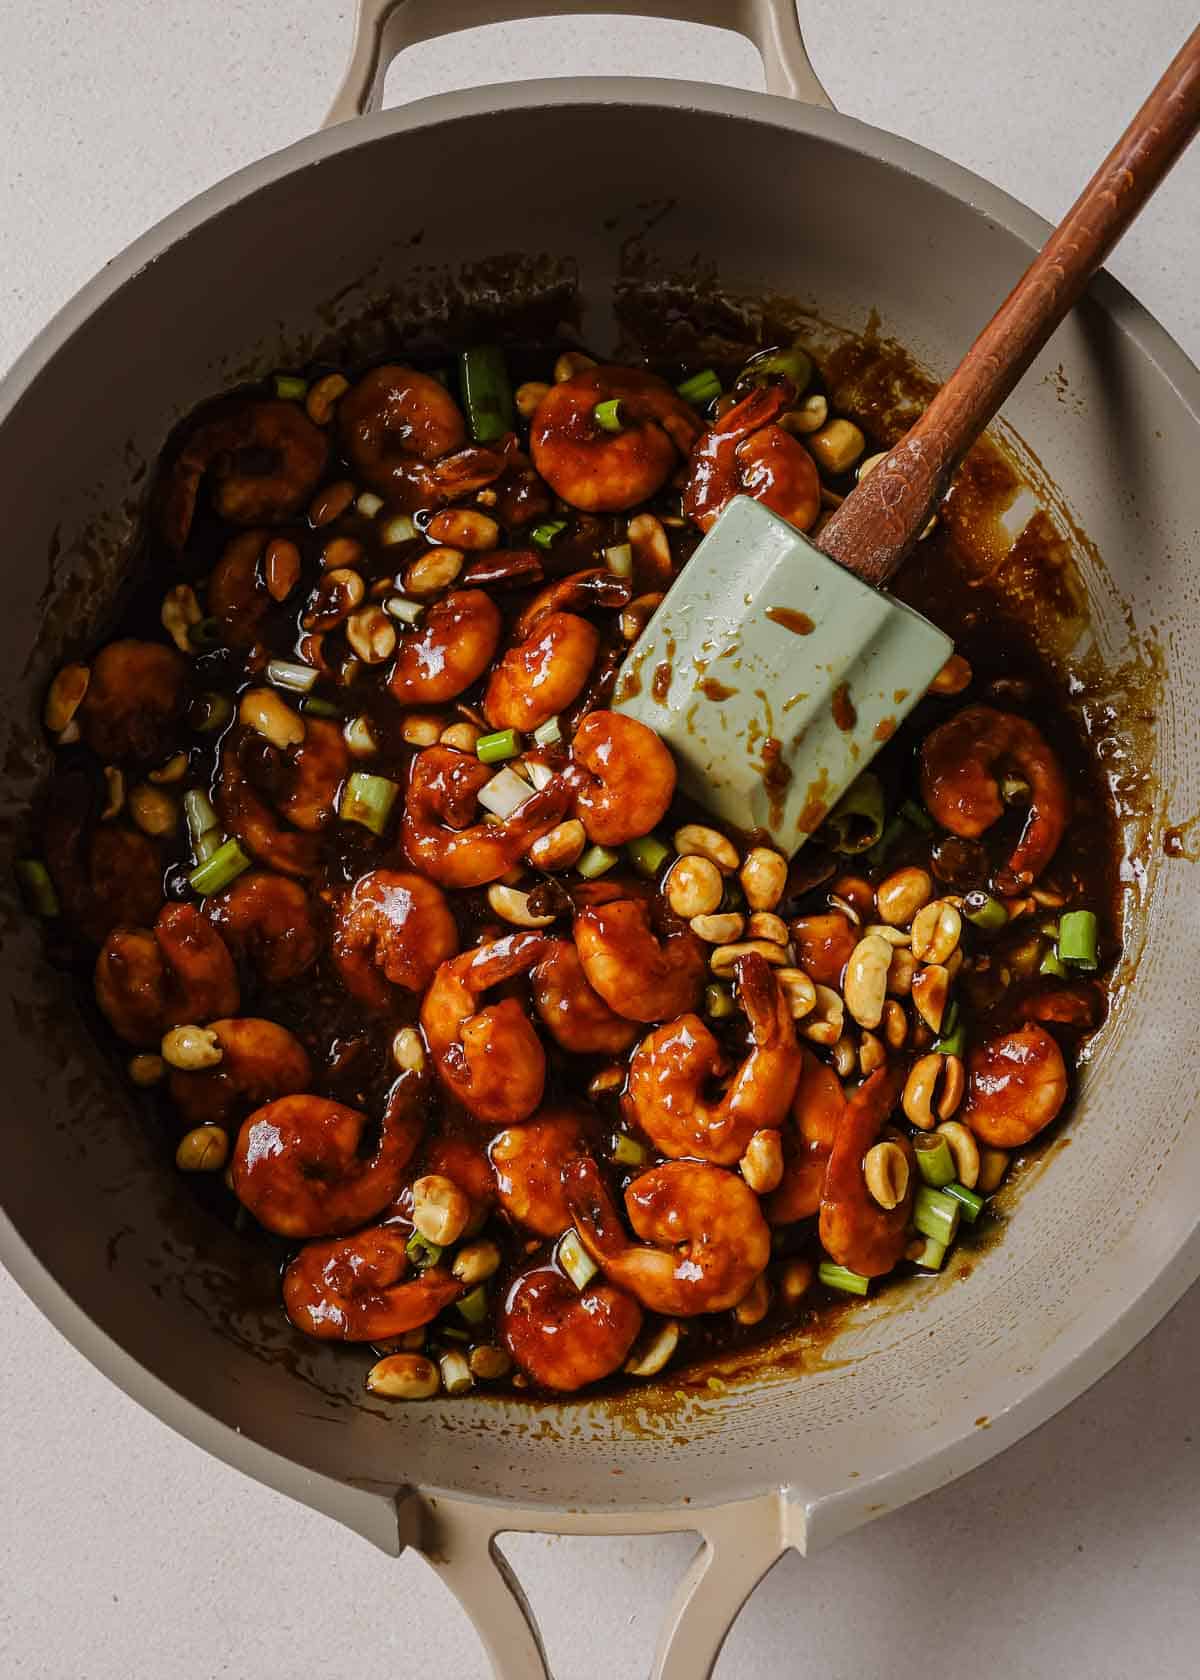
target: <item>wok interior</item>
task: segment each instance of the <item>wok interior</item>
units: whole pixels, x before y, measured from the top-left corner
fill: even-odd
[[[203,1411],[301,1465],[358,1486],[430,1485],[551,1505],[648,1506],[723,1500],[787,1482],[806,1498],[870,1499],[871,1477],[912,1466],[1052,1378],[1152,1284],[1193,1229],[1189,1173],[1198,1145],[1184,1131],[1198,1082],[1191,1005],[1200,913],[1188,863],[1159,864],[1157,836],[1140,864],[1154,890],[1133,935],[1138,971],[1095,1053],[1068,1137],[1010,1203],[1012,1222],[968,1276],[896,1289],[855,1314],[815,1370],[756,1381],[686,1405],[526,1407],[475,1400],[397,1409],[365,1397],[356,1360],[295,1335],[283,1321],[273,1275],[257,1276],[254,1246],[208,1220],[167,1164],[117,1067],[97,1047],[66,982],[42,961],[37,932],[6,898],[4,1196],[12,1222],[48,1271],[108,1338]],[[515,266],[538,281],[577,273],[587,342],[611,347],[613,285],[648,252],[666,270],[711,261],[728,287],[807,299],[856,329],[877,309],[886,331],[943,374],[1028,260],[1024,244],[937,186],[822,135],[698,108],[674,108],[646,101],[542,104],[447,120],[372,118],[335,155],[319,140],[263,167],[264,185],[195,227],[81,324],[0,427],[0,500],[8,520],[3,682],[5,884],[32,787],[47,765],[37,715],[53,667],[101,624],[151,463],[171,425],[197,401],[239,377],[299,358],[343,320],[371,316],[363,350],[423,321],[461,335],[512,309],[512,290],[479,260],[513,252],[557,259]],[[1177,819],[1198,806],[1196,749],[1200,616],[1184,535],[1200,527],[1195,419],[1130,333],[1118,288],[1109,286],[1061,332],[1007,410],[1099,549],[1112,581],[1080,550],[1098,641],[1112,662],[1136,656],[1121,601],[1142,630],[1154,625],[1168,650],[1167,694],[1156,721],[1154,775]],[[408,297],[402,311],[365,309],[390,290]],[[1120,714],[1110,723],[1112,763],[1127,749]],[[1061,363],[1070,397],[1047,375]]]

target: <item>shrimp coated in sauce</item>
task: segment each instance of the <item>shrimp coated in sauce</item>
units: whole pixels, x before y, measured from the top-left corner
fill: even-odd
[[[836,1138],[846,1100],[837,1074],[808,1050],[803,1051],[803,1067],[792,1106],[791,1123],[784,1131],[784,1171],[780,1184],[766,1202],[767,1221],[774,1227],[814,1216],[819,1211],[827,1163]]]
[[[1012,766],[1025,779],[1029,789],[1028,811],[1018,843],[994,879],[998,890],[1004,895],[1020,895],[1040,875],[1055,855],[1070,815],[1070,794],[1056,755],[1034,725],[1018,715],[980,704],[968,706],[932,731],[921,748],[921,783],[924,802],[939,825],[964,839],[977,839],[1006,813],[997,774],[1004,765]]]
[[[908,1137],[898,1132],[887,1134],[904,1153],[908,1168],[906,1193],[894,1208],[884,1209],[870,1196],[864,1175],[863,1159],[880,1137],[896,1104],[900,1081],[897,1069],[880,1068],[852,1093],[843,1110],[826,1168],[820,1206],[819,1237],[832,1261],[868,1278],[889,1273],[904,1255],[917,1178],[914,1153]]]
[[[711,1164],[688,1161],[671,1161],[638,1176],[625,1191],[625,1205],[630,1224],[642,1243],[631,1243],[593,1161],[582,1159],[565,1168],[564,1177],[576,1227],[587,1250],[611,1281],[635,1296],[645,1308],[671,1316],[691,1316],[728,1309],[744,1298],[770,1259],[770,1233],[756,1197],[739,1176]]]
[[[248,963],[267,984],[283,984],[297,978],[316,962],[320,945],[313,905],[302,885],[284,876],[258,868],[241,875],[225,892],[205,899],[203,908],[233,953]]]
[[[440,964],[459,951],[458,930],[449,905],[441,889],[420,875],[380,868],[363,875],[343,897],[335,916],[331,947],[334,963],[348,991],[373,1010],[386,1011],[393,1005],[396,988],[412,993],[424,993]]]
[[[820,481],[813,458],[799,440],[774,422],[795,400],[794,388],[787,381],[753,390],[703,434],[692,453],[688,481],[683,500],[683,513],[706,533],[733,497],[740,494],[759,501],[802,531],[810,529],[820,510]]]
[[[557,778],[531,796],[508,817],[499,822],[473,822],[479,791],[490,781],[494,771],[473,756],[439,744],[419,752],[412,761],[402,824],[402,845],[410,864],[444,887],[465,889],[485,885],[498,879],[521,860],[530,845],[559,824],[571,805],[571,792],[563,778]]]
[[[630,1294],[608,1282],[593,1283],[581,1293],[555,1268],[541,1265],[516,1277],[504,1301],[500,1320],[502,1337],[515,1362],[540,1386],[557,1392],[574,1392],[619,1370],[642,1328],[642,1311]]]
[[[308,1054],[293,1034],[271,1020],[245,1017],[215,1020],[208,1024],[222,1051],[222,1060],[214,1067],[192,1071],[172,1069],[169,1080],[170,1097],[189,1126],[216,1125],[228,1128],[270,1099],[304,1091],[311,1081],[312,1069]]]
[[[576,810],[593,844],[614,847],[649,833],[667,812],[675,792],[676,770],[672,755],[652,729],[634,719],[606,710],[591,711],[580,724],[573,741],[571,778],[576,791]]]
[[[177,651],[163,644],[134,639],[122,639],[107,644],[93,658],[89,685],[76,715],[85,742],[101,760],[147,762],[166,757],[175,743],[183,706],[187,663]]]
[[[277,524],[294,516],[306,506],[323,474],[328,460],[328,444],[323,431],[309,420],[300,404],[281,400],[244,401],[201,423],[186,439],[168,476],[161,523],[168,542],[180,549],[189,536],[201,483],[207,479],[215,512],[235,525]]]
[[[583,512],[620,512],[655,495],[693,446],[700,427],[694,410],[664,381],[648,373],[624,367],[602,366],[587,369],[549,388],[533,416],[530,436],[532,460],[538,472],[562,500]],[[619,400],[621,428],[617,433],[604,429],[594,416],[597,404]]]
[[[1025,1146],[1058,1116],[1068,1094],[1068,1077],[1063,1055],[1055,1039],[1041,1026],[1031,1021],[1018,1029],[991,1040],[972,1051],[968,1064],[970,1078],[968,1098],[962,1117],[973,1133],[989,1147],[1010,1149]]]
[[[153,923],[163,902],[161,861],[155,844],[138,830],[98,820],[99,800],[93,779],[80,772],[69,772],[54,779],[44,818],[45,859],[67,920],[88,942],[99,946],[116,926],[146,927]]]
[[[218,621],[221,641],[229,648],[248,649],[256,643],[264,621],[273,604],[260,571],[260,563],[269,538],[267,530],[251,530],[232,537],[208,579],[207,599],[208,613]]]
[[[700,1017],[689,1013],[655,1030],[640,1045],[631,1062],[625,1103],[629,1113],[662,1154],[675,1158],[693,1157],[727,1167],[739,1162],[753,1133],[784,1125],[802,1072],[802,1056],[789,1007],[771,969],[761,956],[753,952],[739,959],[736,970],[740,1001],[751,1025],[752,1047],[720,1097],[707,1095],[709,1086],[727,1071],[727,1062],[717,1041]]]
[[[154,1046],[171,1026],[235,1015],[241,998],[234,963],[219,935],[193,905],[173,904],[163,907],[153,930],[117,928],[108,936],[98,956],[94,973],[96,1003],[119,1037],[137,1046]]]
[[[359,1231],[355,1235],[307,1244],[284,1271],[283,1287],[284,1306],[291,1323],[311,1337],[352,1342],[383,1342],[427,1324],[464,1292],[464,1286],[438,1265],[416,1273],[406,1250],[407,1234],[400,1226],[383,1224]]]
[[[530,972],[531,991],[536,1013],[560,1047],[574,1054],[618,1055],[632,1044],[637,1035],[637,1025],[613,1011],[589,983],[575,944],[569,940],[548,940],[544,953]]]
[[[405,499],[424,484],[422,466],[461,448],[466,439],[465,421],[456,403],[444,386],[428,375],[397,364],[385,364],[367,373],[342,397],[338,409],[338,428],[350,459],[361,479],[375,490]]]
[[[578,1113],[563,1107],[546,1107],[529,1121],[506,1128],[492,1140],[488,1150],[500,1203],[515,1222],[542,1237],[556,1238],[572,1224],[572,1215],[563,1182],[564,1167],[589,1152]]]
[[[551,612],[538,620],[535,630],[509,648],[494,667],[484,695],[483,709],[489,723],[496,729],[512,728],[528,733],[567,709],[586,686],[599,649],[599,633],[586,619],[569,612]]]
[[[486,990],[527,971],[544,952],[545,941],[539,934],[511,934],[441,964],[421,1006],[421,1025],[440,1076],[448,1091],[481,1122],[498,1126],[525,1119],[541,1102],[545,1079],[545,1051],[522,1004],[510,996],[480,1008],[480,998]]]
[[[690,928],[681,923],[668,928],[661,938],[655,932],[648,903],[642,898],[634,896],[587,904],[577,912],[574,923],[575,942],[588,983],[617,1014],[632,1021],[649,1022],[670,1018],[694,1009],[703,986],[706,969],[705,949]]]
[[[501,632],[501,616],[490,596],[477,588],[450,593],[430,605],[417,629],[401,636],[387,683],[392,697],[403,706],[438,705],[455,698],[484,675],[497,649]]]

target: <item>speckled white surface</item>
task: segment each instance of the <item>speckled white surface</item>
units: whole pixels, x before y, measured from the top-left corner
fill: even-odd
[[[472,1632],[419,1558],[389,1561],[324,1520],[247,1481],[175,1436],[106,1384],[0,1274],[0,1480],[7,1496],[0,1534],[0,1676],[36,1680],[356,1679],[369,1672],[483,1678],[487,1668]],[[1124,1364],[1076,1404],[1000,1460],[808,1562],[785,1558],[747,1607],[718,1666],[719,1678],[820,1675],[830,1680],[916,1680],[969,1664],[1012,1679],[1191,1680],[1200,1666],[1200,1610],[1193,1563],[1200,1534],[1200,1456],[1193,1450],[1194,1395],[1200,1388],[1200,1291],[1194,1291]],[[338,79],[349,36],[349,7],[320,0],[223,0],[221,6],[142,0],[5,0],[0,5],[0,368],[95,269],[153,221],[216,178],[315,127]],[[1195,20],[1195,1],[1013,0],[999,11],[970,0],[926,0],[922,7],[802,0],[802,14],[813,60],[839,108],[912,137],[989,176],[1051,218],[1064,207]],[[644,1673],[658,1616],[692,1547],[681,1536],[633,1542],[519,1538],[505,1545],[539,1612],[558,1680]],[[755,53],[731,35],[649,22],[611,20],[513,26],[415,50],[390,77],[389,100],[525,75],[646,72],[761,86]],[[1197,360],[1200,356],[1200,151],[1179,168],[1110,264]]]

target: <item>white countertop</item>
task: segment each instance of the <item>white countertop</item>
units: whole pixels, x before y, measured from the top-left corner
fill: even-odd
[[[350,1534],[210,1459],[109,1386],[0,1274],[0,1486],[0,1675],[29,1680],[284,1680],[418,1674],[484,1680],[484,1654],[462,1615],[417,1556],[390,1561]],[[785,1557],[742,1614],[718,1667],[718,1678],[813,1675],[832,1680],[923,1680],[952,1670],[990,1672],[1011,1680],[1191,1680],[1199,1670],[1200,1457],[1193,1448],[1194,1397],[1200,1390],[1200,1290],[1196,1290],[1108,1379],[1001,1459],[808,1561]],[[87,277],[148,225],[218,177],[316,127],[338,81],[349,38],[349,5],[320,0],[154,0],[11,0],[0,8],[0,370]],[[1061,213],[1196,20],[1195,0],[1011,0],[999,9],[965,0],[925,0],[922,6],[801,0],[812,60],[839,108],[914,138],[995,180],[1051,219]],[[693,1546],[686,1536],[641,1541],[517,1538],[505,1547],[529,1591],[559,1680],[645,1673],[658,1617]],[[652,72],[761,87],[754,51],[728,34],[629,19],[513,26],[415,50],[391,82],[390,99],[530,75]],[[1200,361],[1200,146],[1148,208],[1110,266]]]

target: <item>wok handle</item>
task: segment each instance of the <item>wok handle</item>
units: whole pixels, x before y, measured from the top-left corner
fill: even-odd
[[[553,1680],[536,1621],[517,1579],[495,1543],[501,1534],[512,1532],[592,1533],[698,1531],[702,1541],[666,1612],[651,1672],[651,1680],[710,1680],[721,1649],[742,1606],[763,1577],[793,1541],[788,1534],[789,1506],[778,1493],[721,1507],[650,1517],[569,1517],[432,1496],[425,1498],[419,1548],[462,1605],[482,1641],[496,1680]],[[586,1635],[600,1646],[603,1628],[589,1628]]]
[[[764,62],[767,90],[827,108],[832,106],[808,59],[793,0],[451,0],[359,0],[349,67],[323,126],[331,126],[381,107],[385,75],[391,62],[409,46],[482,25],[537,18],[616,14],[673,19],[735,30],[755,44]]]
[[[1200,25],[1193,32],[1083,192],[916,424],[848,497],[815,539],[819,547],[868,583],[881,587],[897,570],[946,491],[955,468],[996,413],[1200,127]]]

